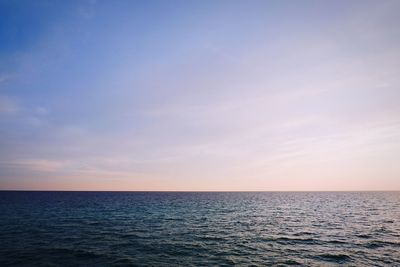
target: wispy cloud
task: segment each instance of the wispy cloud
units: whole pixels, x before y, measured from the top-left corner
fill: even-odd
[[[22,159],[20,160],[8,161],[4,161],[0,162],[0,163],[3,167],[4,168],[10,168],[16,170],[20,172],[37,172],[41,173],[46,172],[55,172],[59,171],[66,166],[67,166],[67,162],[63,161],[50,160],[44,159]]]
[[[17,101],[10,97],[2,95],[0,95],[0,115],[12,115],[17,114],[20,109],[20,107],[17,102]]]

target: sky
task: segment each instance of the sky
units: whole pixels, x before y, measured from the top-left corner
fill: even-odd
[[[16,1],[0,0],[0,189],[7,190],[238,191],[387,190],[400,190],[400,15],[400,1],[284,1],[223,1]]]

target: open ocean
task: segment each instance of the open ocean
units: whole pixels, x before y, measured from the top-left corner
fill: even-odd
[[[205,266],[210,265],[229,266],[233,265],[244,266],[296,265],[307,266],[400,266],[400,192],[264,192],[222,193],[126,192],[15,192],[1,191],[0,196],[0,266],[179,266]]]

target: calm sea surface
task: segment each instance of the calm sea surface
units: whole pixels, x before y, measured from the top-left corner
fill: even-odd
[[[272,265],[335,266],[400,266],[400,192],[336,193],[274,193],[270,192],[254,193],[198,193],[110,192],[0,192],[0,266],[196,266],[215,265],[268,266]]]

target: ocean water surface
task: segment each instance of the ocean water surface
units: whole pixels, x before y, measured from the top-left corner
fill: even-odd
[[[0,196],[0,266],[206,266],[210,265],[229,266],[284,266],[288,265],[313,266],[400,266],[400,192],[263,192],[223,193],[125,192],[13,192],[1,191]]]

